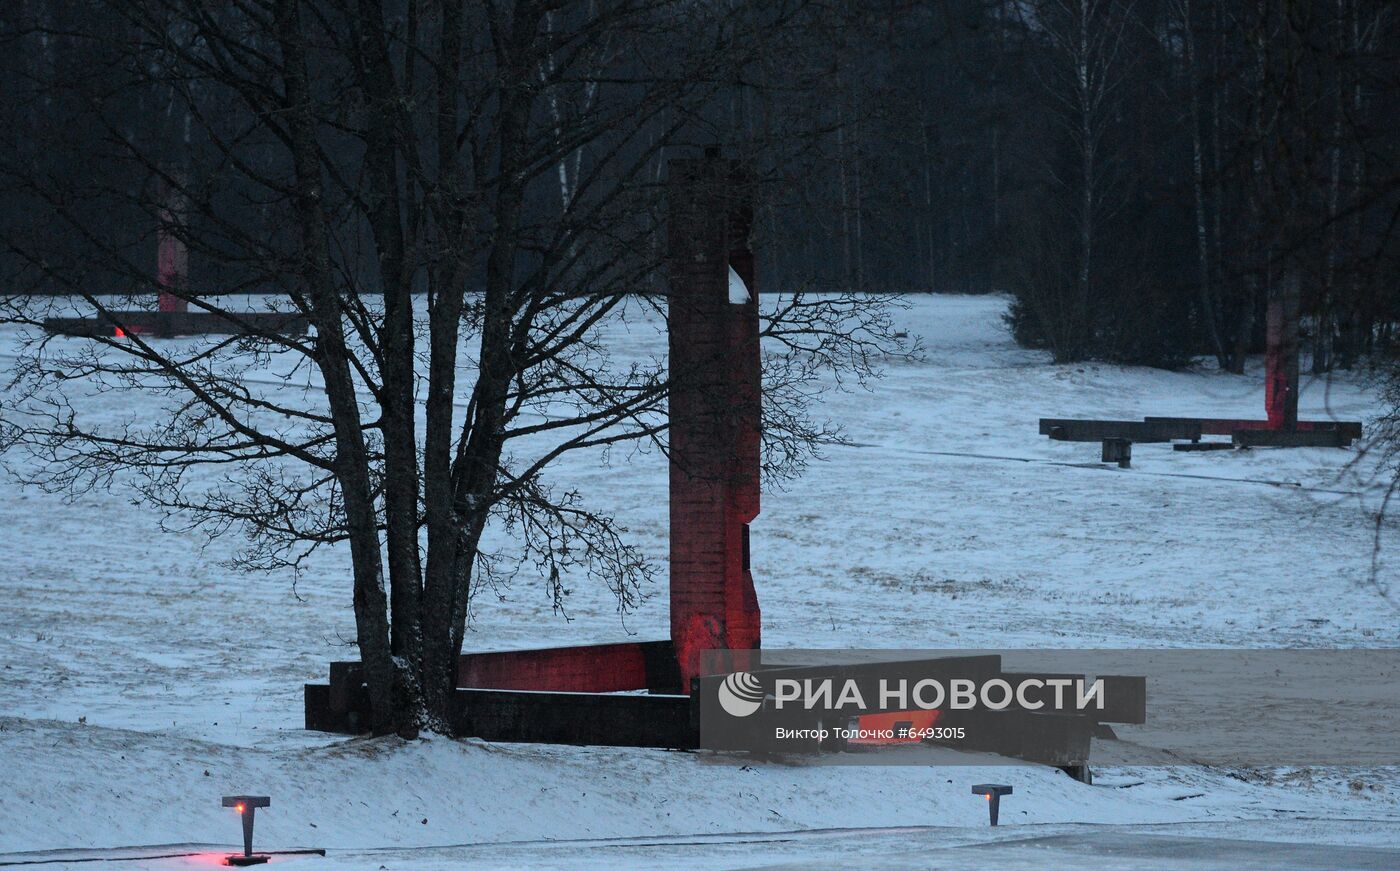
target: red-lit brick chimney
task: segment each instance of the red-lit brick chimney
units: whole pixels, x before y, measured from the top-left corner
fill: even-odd
[[[188,289],[188,249],[181,234],[188,217],[188,204],[184,193],[173,185],[166,185],[163,204],[158,216],[157,241],[157,264],[158,310],[164,312],[185,312],[189,306],[186,295]]]
[[[749,524],[759,513],[760,373],[757,297],[752,254],[746,245],[753,216],[746,182],[736,163],[708,150],[704,159],[673,159],[669,165],[669,355],[672,384],[670,395],[670,601],[672,637],[685,688],[699,669],[699,652],[709,649],[757,649],[760,644],[760,613],[749,564]]]
[[[1266,393],[1265,403],[1269,429],[1297,430],[1298,416],[1299,355],[1298,326],[1300,303],[1299,279],[1295,272],[1284,276],[1278,289],[1269,301],[1266,325]]]

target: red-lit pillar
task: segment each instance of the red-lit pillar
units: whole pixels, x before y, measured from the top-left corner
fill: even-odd
[[[171,186],[166,192],[163,205],[158,213],[157,244],[157,266],[158,310],[162,312],[184,312],[189,308],[186,295],[188,288],[188,253],[186,244],[181,235],[188,211],[183,192]]]
[[[710,152],[702,160],[672,160],[669,165],[669,361],[672,383],[670,394],[670,595],[672,636],[685,688],[699,669],[699,654],[706,649],[758,649],[760,642],[760,613],[749,564],[749,525],[759,513],[760,376],[757,297],[752,255],[746,244],[753,214],[737,163]]]
[[[1269,299],[1266,328],[1266,412],[1270,429],[1293,430],[1297,428],[1299,362],[1298,322],[1300,305],[1300,289],[1296,273],[1284,277],[1278,292]]]

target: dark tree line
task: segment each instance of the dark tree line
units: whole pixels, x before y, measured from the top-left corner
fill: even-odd
[[[1264,307],[1285,272],[1299,272],[1313,368],[1349,367],[1391,338],[1398,302],[1387,278],[1394,266],[1400,48],[1394,4],[1354,0],[957,0],[640,5],[671,21],[723,14],[748,54],[719,61],[687,85],[708,95],[629,122],[653,148],[647,167],[656,179],[680,129],[686,144],[722,143],[761,171],[759,249],[767,287],[906,291],[1012,292],[1017,339],[1066,359],[1097,357],[1170,366],[1207,354],[1234,372],[1262,345]],[[103,65],[86,63],[78,19],[104,21],[101,3],[19,1],[9,6],[10,117],[27,129],[19,143],[88,136],[139,136],[167,144],[160,166],[174,167],[201,123],[182,103],[209,98],[198,79],[104,95],[106,102],[125,100],[125,129],[84,130],[62,108],[89,95],[37,86],[64,68],[112,91]],[[613,21],[596,4],[542,4],[541,27],[568,49],[572,14],[608,18],[597,39],[550,63],[607,63],[629,75],[654,73],[682,31]],[[598,84],[558,68],[540,102],[549,117],[606,115]],[[574,147],[552,168],[552,184],[531,185],[527,198],[567,203],[584,184],[596,153]],[[428,33],[436,25],[416,2],[379,3],[396,28]],[[39,159],[60,175],[81,166],[82,149],[47,150]],[[272,9],[276,4],[186,4],[215,20],[239,9]],[[205,286],[262,288],[261,276],[210,275]],[[149,184],[154,170],[132,163],[127,184]],[[150,233],[145,223],[113,215],[113,223],[134,234]],[[129,35],[130,25],[113,19],[108,33]],[[13,199],[0,221],[23,211]]]
[[[1394,289],[1396,186],[1400,157],[1400,11],[1393,4],[1350,0],[1219,0],[950,0],[882,5],[837,32],[843,68],[832,74],[818,112],[837,132],[823,139],[804,170],[809,181],[798,198],[774,205],[772,266],[793,282],[813,278],[828,287],[1014,293],[1012,324],[1020,342],[1050,349],[1061,360],[1094,357],[1175,366],[1204,354],[1235,372],[1262,346],[1264,309],[1286,272],[1297,271],[1303,290],[1307,345],[1315,371],[1348,366],[1390,342],[1400,304]]]

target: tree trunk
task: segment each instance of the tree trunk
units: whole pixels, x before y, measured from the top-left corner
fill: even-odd
[[[1079,220],[1080,259],[1077,278],[1077,292],[1074,306],[1073,325],[1076,332],[1074,355],[1079,355],[1082,342],[1086,340],[1091,299],[1092,260],[1094,251],[1094,225],[1096,168],[1096,146],[1094,124],[1094,84],[1090,78],[1091,51],[1089,31],[1092,8],[1089,0],[1080,0],[1077,40],[1076,79],[1079,114],[1082,185]]]
[[[336,448],[335,474],[341,490],[352,557],[354,602],[358,642],[374,715],[371,729],[378,735],[413,727],[417,712],[395,705],[395,669],[389,645],[389,618],[366,446],[333,277],[326,217],[321,207],[320,171],[298,0],[277,0],[275,14],[286,96],[286,110],[295,177],[294,199],[304,251],[303,271],[317,334],[317,358],[335,426]]]
[[[423,675],[425,702],[430,717],[445,724],[456,679],[456,664],[463,645],[470,583],[478,544],[490,513],[492,494],[498,479],[508,391],[516,370],[512,357],[522,352],[514,328],[514,266],[519,247],[520,224],[524,207],[529,125],[537,90],[532,66],[541,12],[535,3],[519,3],[511,16],[496,14],[491,22],[495,38],[502,41],[515,68],[506,71],[500,91],[498,164],[500,183],[493,211],[493,239],[487,259],[478,377],[468,411],[469,435],[461,450],[453,480],[450,512],[453,541],[450,564],[438,564],[440,574],[431,575],[425,603]]]
[[[359,0],[357,75],[369,105],[365,159],[369,184],[368,211],[378,253],[385,308],[381,338],[382,373],[381,420],[384,448],[384,501],[391,612],[391,650],[405,669],[415,669],[421,655],[420,606],[422,578],[418,545],[418,472],[414,385],[414,330],[410,279],[405,270],[405,242],[398,179],[395,126],[399,123],[396,77],[385,38],[384,14],[380,0]],[[416,679],[404,688],[410,696],[416,696]],[[409,704],[417,709],[416,699]]]
[[[1195,213],[1199,292],[1202,309],[1202,317],[1210,347],[1221,369],[1228,368],[1229,358],[1220,337],[1216,317],[1216,306],[1211,282],[1209,244],[1207,234],[1203,155],[1199,101],[1196,78],[1196,53],[1190,0],[1180,0],[1179,9],[1183,30],[1186,67],[1186,85],[1188,89],[1192,146],[1193,194]]]

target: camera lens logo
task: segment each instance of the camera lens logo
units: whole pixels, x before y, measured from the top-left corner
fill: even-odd
[[[735,672],[726,677],[718,689],[718,699],[725,712],[735,717],[746,717],[756,712],[761,706],[765,695],[760,681],[753,675],[747,672]]]

